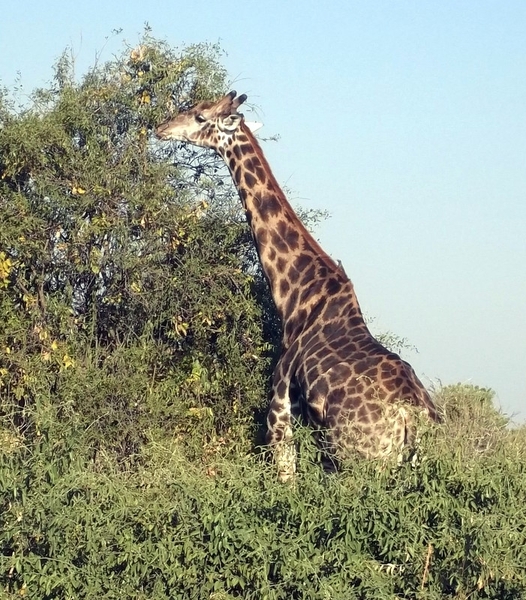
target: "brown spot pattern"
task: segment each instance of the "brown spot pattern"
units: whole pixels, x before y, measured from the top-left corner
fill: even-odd
[[[305,406],[303,412],[317,429],[329,429],[326,441],[335,457],[339,458],[347,445],[367,457],[384,456],[388,449],[395,451],[409,436],[403,414],[397,408],[401,400],[423,411],[433,420],[439,419],[434,404],[410,365],[381,345],[370,333],[365,323],[352,285],[341,268],[326,255],[298,219],[277,183],[258,143],[244,125],[229,136],[219,131],[218,121],[225,115],[237,113],[237,107],[247,97],[240,97],[234,108],[235,92],[217,101],[204,103],[192,110],[207,110],[207,122],[201,126],[195,124],[190,138],[198,145],[214,148],[224,159],[236,183],[257,248],[281,318],[284,332],[283,353],[274,376],[273,395],[268,415],[268,443],[277,445],[290,438],[290,395],[297,396]],[[157,130],[190,127],[185,112]],[[281,463],[279,469],[290,470],[290,464]],[[300,387],[292,395],[292,385]]]

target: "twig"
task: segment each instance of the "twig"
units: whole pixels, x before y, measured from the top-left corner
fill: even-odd
[[[428,547],[426,558],[423,575],[422,574],[421,590],[423,590],[429,573],[429,569],[431,557],[433,553],[433,547],[431,543],[430,543]]]

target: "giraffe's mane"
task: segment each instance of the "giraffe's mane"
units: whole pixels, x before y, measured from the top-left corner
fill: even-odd
[[[307,229],[304,224],[295,212],[278,182],[275,177],[260,145],[257,139],[247,125],[243,122],[241,128],[243,133],[247,136],[267,175],[269,183],[278,197],[281,204],[289,218],[302,232],[304,240],[307,241],[310,247],[322,260],[326,261],[326,266],[336,270],[340,270],[339,266],[331,256],[325,252],[321,246]]]

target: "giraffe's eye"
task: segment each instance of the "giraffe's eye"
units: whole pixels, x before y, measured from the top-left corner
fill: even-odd
[[[197,114],[195,118],[197,122],[202,123],[203,123],[207,120],[206,119],[203,115],[199,114]]]

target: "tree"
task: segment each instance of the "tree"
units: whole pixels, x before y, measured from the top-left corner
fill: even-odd
[[[0,315],[0,386],[5,427],[33,436],[42,435],[47,414],[75,424],[95,439],[94,448],[111,446],[122,457],[133,456],[147,436],[170,435],[204,427],[207,436],[222,435],[241,423],[254,423],[254,415],[265,401],[270,345],[263,340],[262,305],[269,321],[273,320],[239,203],[224,167],[216,157],[190,147],[160,146],[150,132],[168,113],[225,92],[226,73],[220,62],[220,47],[201,43],[175,51],[150,36],[148,30],[138,46],[114,61],[92,69],[79,83],[74,80],[72,64],[67,53],[58,61],[52,86],[35,91],[29,106],[17,112],[4,95],[0,104]]]

